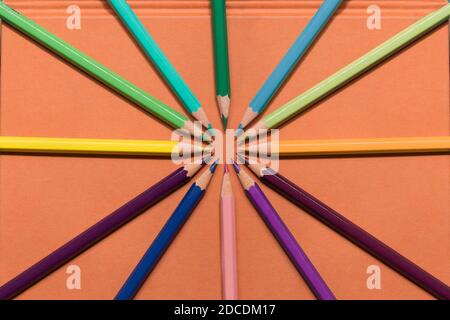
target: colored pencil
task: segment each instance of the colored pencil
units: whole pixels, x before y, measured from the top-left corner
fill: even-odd
[[[440,137],[417,137],[395,138],[363,139],[322,140],[285,140],[266,143],[252,144],[246,147],[247,152],[251,154],[262,150],[273,155],[287,156],[342,155],[359,155],[382,154],[404,154],[450,152],[450,136],[444,136]]]
[[[221,115],[222,123],[225,130],[226,128],[229,115],[231,93],[230,95],[230,73],[229,68],[228,43],[226,13],[226,4],[225,0],[211,0],[214,51],[215,72],[216,80],[216,95],[217,101]]]
[[[237,269],[236,236],[235,198],[231,187],[231,183],[227,165],[225,163],[225,171],[223,177],[220,202],[221,242],[221,254],[222,276],[222,298],[225,300],[238,300]]]
[[[365,73],[415,40],[434,29],[442,23],[447,22],[450,16],[450,3],[433,12],[418,21],[366,54],[329,77],[318,84],[267,115],[254,126],[245,136],[251,138],[258,134],[258,130],[277,128],[282,124],[335,91],[352,80]]]
[[[243,129],[254,119],[265,110],[271,100],[302,58],[303,58],[341,4],[343,0],[325,0],[311,19],[294,43],[290,48],[251,101],[239,125],[238,129]]]
[[[335,300],[336,298],[329,288],[296,240],[282,220],[265,195],[258,185],[247,173],[243,171],[237,163],[233,162],[234,168],[244,189],[247,196],[266,224],[290,259],[309,287],[316,297],[321,300]]]
[[[129,140],[107,139],[80,139],[58,138],[26,137],[14,137],[0,136],[0,152],[27,153],[45,153],[68,154],[83,154],[100,155],[104,154],[111,155],[128,155],[132,156],[136,155],[147,156],[170,156],[173,154],[181,154],[185,155],[196,154],[207,152],[209,148],[198,145],[167,140]]]
[[[202,164],[191,164],[179,168],[130,201],[71,240],[11,280],[0,287],[0,300],[11,299],[19,294],[54,271],[110,234],[125,224],[141,214],[150,207],[189,181],[196,172],[201,168]]]
[[[211,124],[206,114],[199,101],[165,54],[137,16],[125,0],[108,0],[109,4],[117,14],[123,23],[127,28],[141,48],[162,76],[188,112],[208,129],[212,128]]]
[[[176,129],[182,129],[199,138],[210,140],[208,135],[203,135],[201,128],[195,125],[185,116],[155,98],[114,72],[74,47],[36,23],[13,9],[3,2],[0,2],[0,18],[13,27],[67,61],[114,90],[121,95]]]
[[[115,297],[115,300],[130,300],[135,296],[147,278],[170,245],[204,195],[207,187],[217,166],[218,161],[215,161],[192,185],[183,198],[171,216],[161,230],[146,252]]]
[[[396,271],[434,296],[440,299],[450,299],[450,288],[439,280],[373,236],[346,218],[342,215],[319,200],[282,175],[254,161],[246,164],[259,177],[262,182],[323,223],[358,246]]]

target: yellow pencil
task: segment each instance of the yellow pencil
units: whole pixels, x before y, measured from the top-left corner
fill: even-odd
[[[128,140],[106,139],[80,139],[58,138],[26,137],[12,137],[4,136],[0,138],[0,152],[7,153],[51,153],[74,154],[85,154],[100,155],[104,154],[115,155],[131,155],[154,156],[169,156],[173,153],[178,154],[182,153],[185,154],[200,153],[208,149],[201,146],[187,143],[167,140]]]
[[[246,151],[254,155],[257,151],[262,156],[266,152],[271,155],[278,154],[281,156],[302,156],[325,155],[351,155],[405,153],[429,153],[450,152],[450,136],[443,136],[441,137],[418,137],[396,138],[360,139],[324,140],[290,140],[265,142],[260,144],[255,143],[245,147]]]

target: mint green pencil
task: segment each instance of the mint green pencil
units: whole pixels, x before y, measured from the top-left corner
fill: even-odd
[[[341,87],[350,81],[365,73],[415,40],[429,32],[441,24],[448,21],[450,14],[450,3],[427,15],[377,47],[316,85],[267,115],[252,128],[241,138],[246,137],[251,139],[261,130],[276,128]]]
[[[206,114],[199,101],[164,53],[128,4],[125,0],[108,0],[109,5],[111,6],[150,60],[182,103],[185,108],[191,115],[202,123],[206,128],[211,129],[211,124]]]

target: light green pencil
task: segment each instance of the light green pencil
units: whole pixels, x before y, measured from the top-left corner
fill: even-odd
[[[165,122],[176,129],[186,130],[196,137],[203,137],[209,141],[209,135],[203,135],[202,130],[183,115],[150,95],[138,87],[69,44],[63,40],[10,7],[4,3],[0,1],[0,19],[7,23],[44,46],[56,54],[96,79],[100,81],[115,91]]]
[[[382,44],[313,87],[267,115],[253,127],[247,131],[243,137],[253,139],[260,129],[269,129],[276,128],[285,122],[319,101],[350,81],[363,74],[421,36],[432,30],[442,23],[447,22],[450,16],[450,3],[440,9],[435,11],[421,19]]]
[[[109,5],[112,7],[147,56],[153,63],[159,73],[163,76],[167,83],[189,113],[203,124],[206,128],[211,129],[211,124],[206,114],[199,101],[178,72],[139,19],[125,0],[108,0]]]

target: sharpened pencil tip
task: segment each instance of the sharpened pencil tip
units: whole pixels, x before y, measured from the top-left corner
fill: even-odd
[[[215,137],[216,135],[215,131],[212,126],[212,124],[208,124],[207,129],[207,135],[208,133],[211,137]]]
[[[216,169],[219,162],[218,158],[210,167],[209,169],[211,173],[215,173],[214,172]]]
[[[240,162],[243,163],[248,164],[248,159],[245,155],[238,153],[237,156]]]
[[[224,130],[225,129],[227,128],[228,118],[222,115],[221,118],[223,126]]]
[[[239,165],[238,165],[234,159],[231,159],[231,160],[233,163],[234,170],[238,173],[239,173],[241,169]]]
[[[241,136],[244,132],[243,127],[240,123],[238,127],[235,131],[235,137],[237,138]]]
[[[209,160],[210,161],[212,157],[211,155],[209,155],[205,156],[202,160],[202,165],[204,165],[209,164]]]
[[[202,136],[202,140],[206,142],[212,142],[212,139],[210,135],[206,133],[203,133]]]

